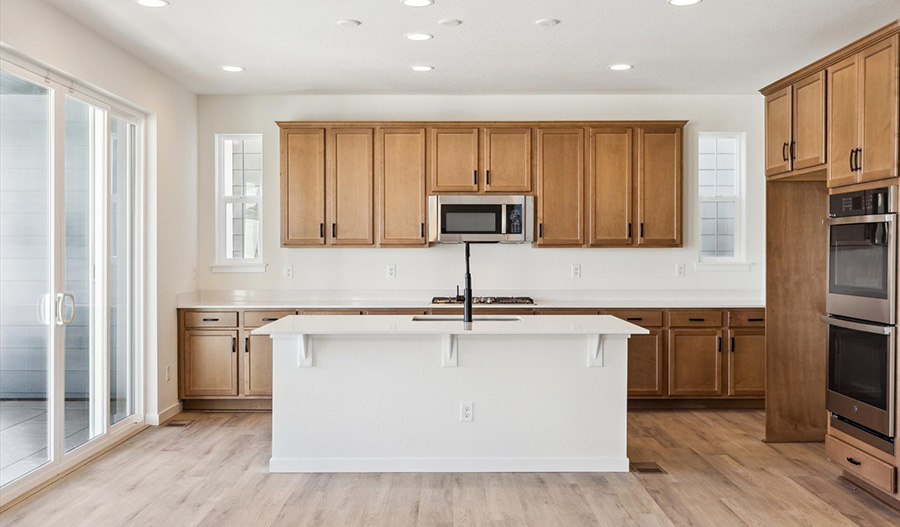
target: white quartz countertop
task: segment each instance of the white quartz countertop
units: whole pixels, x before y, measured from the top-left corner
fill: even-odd
[[[415,316],[407,315],[395,315],[371,317],[349,317],[338,315],[292,315],[256,329],[251,333],[259,335],[414,335],[433,334],[437,335],[482,334],[507,335],[616,335],[649,334],[648,330],[610,315],[579,315],[567,316],[547,315],[497,316],[475,316],[470,328],[461,319],[450,321],[440,315]],[[484,318],[506,318],[502,321],[488,320]]]

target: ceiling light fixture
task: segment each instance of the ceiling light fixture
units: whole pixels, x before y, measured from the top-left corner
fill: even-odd
[[[169,2],[166,0],[135,0],[141,6],[154,8],[165,7],[169,5]]]
[[[703,0],[668,0],[668,4],[675,6],[688,6],[698,4]]]
[[[543,27],[551,27],[559,24],[561,20],[555,19],[539,19],[535,21],[535,25],[536,24]]]
[[[220,68],[224,71],[229,72],[241,72],[245,70],[245,68],[238,66],[223,66]]]
[[[609,69],[616,71],[623,71],[632,69],[633,66],[629,64],[614,64],[609,66]]]
[[[338,26],[345,27],[356,27],[362,24],[361,23],[361,22],[357,20],[351,19],[342,19],[344,20],[339,20],[336,22]]]
[[[433,38],[433,35],[422,33],[410,33],[405,35],[405,38],[415,41],[423,41],[428,40]]]
[[[406,6],[411,7],[426,7],[431,5],[435,2],[432,0],[402,0],[401,3]]]
[[[434,66],[424,65],[415,65],[410,67],[411,70],[418,72],[425,72],[434,70]]]
[[[438,21],[438,24],[445,27],[454,27],[458,26],[462,24],[462,21],[457,19],[442,19]]]

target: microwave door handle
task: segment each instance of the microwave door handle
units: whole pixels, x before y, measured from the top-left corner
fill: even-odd
[[[822,321],[829,325],[869,333],[883,335],[891,335],[893,331],[893,327],[868,324],[850,321],[827,316],[823,316]]]
[[[507,225],[508,205],[504,203],[501,207],[501,230],[500,234],[507,234]]]

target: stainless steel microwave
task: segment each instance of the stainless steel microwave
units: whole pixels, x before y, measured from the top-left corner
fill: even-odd
[[[533,241],[534,218],[534,197],[521,195],[438,195],[429,197],[429,242],[436,243],[488,242],[501,243],[529,243]]]

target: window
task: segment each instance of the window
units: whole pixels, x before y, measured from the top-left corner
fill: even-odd
[[[744,133],[710,133],[700,132],[698,139],[698,188],[700,200],[700,262],[741,262],[743,257],[742,219],[743,177],[744,160],[743,155]]]
[[[262,260],[262,134],[221,134],[217,136],[217,160],[216,164],[217,190],[217,264],[212,267],[214,272],[265,272],[265,265]]]

